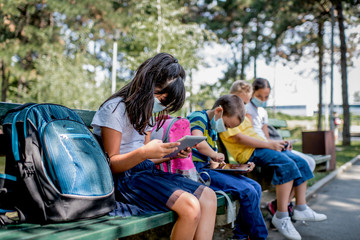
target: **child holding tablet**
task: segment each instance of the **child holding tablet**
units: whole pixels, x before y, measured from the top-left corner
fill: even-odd
[[[211,239],[213,234],[217,205],[215,192],[201,184],[188,179],[179,174],[166,173],[156,169],[155,164],[169,159],[161,159],[176,150],[180,143],[164,143],[160,140],[150,140],[150,131],[155,122],[153,112],[159,119],[171,112],[175,112],[181,108],[185,99],[185,89],[184,84],[185,74],[184,70],[176,58],[166,53],[160,53],[141,64],[137,70],[134,79],[104,102],[96,113],[92,122],[94,134],[101,137],[104,148],[110,158],[110,166],[113,174],[116,191],[116,208],[112,213],[113,215],[128,216],[172,210],[179,214],[171,234],[171,239]],[[182,151],[179,156],[187,156],[190,152]]]
[[[211,110],[198,111],[191,113],[188,117],[190,124],[192,135],[199,136],[207,136],[207,141],[200,142],[194,150],[193,148],[193,158],[194,164],[199,172],[205,171],[211,176],[211,183],[210,188],[230,193],[240,202],[240,208],[235,223],[235,228],[233,229],[234,239],[266,239],[268,234],[266,226],[260,209],[261,187],[257,182],[239,174],[231,174],[217,171],[213,169],[218,167],[224,160],[224,155],[217,152],[216,142],[217,138],[217,134],[224,131],[228,128],[233,128],[241,124],[245,116],[245,110],[244,105],[241,99],[235,95],[225,95],[218,99]],[[254,164],[246,164],[242,167],[253,169]]]

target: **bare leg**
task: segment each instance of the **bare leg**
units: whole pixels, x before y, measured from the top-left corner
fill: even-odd
[[[296,204],[297,205],[302,205],[306,204],[306,198],[305,198],[307,186],[307,181],[305,181],[305,182],[296,187],[295,188]]]
[[[283,184],[277,185],[276,184],[276,189],[277,207],[277,211],[282,212],[287,212],[288,210],[287,205],[288,207],[288,202],[290,195],[291,190],[293,185],[293,180]]]
[[[295,196],[295,191],[293,187],[290,193],[290,196],[288,202],[289,204]]]
[[[205,188],[199,200],[201,209],[201,216],[199,224],[195,234],[195,238],[193,239],[199,240],[203,240],[212,239],[215,225],[215,221],[217,208],[217,198],[215,193],[209,188]]]
[[[178,218],[172,230],[171,237],[172,240],[182,239],[186,240],[194,239],[195,233],[199,223],[201,214],[200,204],[197,198],[189,193],[183,192],[170,209],[174,211],[178,214]]]

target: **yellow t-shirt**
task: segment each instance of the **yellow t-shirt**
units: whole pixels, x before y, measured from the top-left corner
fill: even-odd
[[[266,141],[266,140],[257,134],[253,128],[251,120],[247,117],[246,116],[244,122],[237,127],[230,129],[229,128],[226,132],[220,133],[220,137],[225,146],[227,150],[234,158],[237,162],[242,163],[246,163],[249,159],[253,153],[255,149],[254,147],[250,147],[239,143],[232,137],[239,133],[255,138],[259,140]]]

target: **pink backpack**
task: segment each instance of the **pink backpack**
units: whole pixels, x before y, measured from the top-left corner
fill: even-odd
[[[166,121],[161,128],[157,132],[157,123],[153,128],[151,135],[151,139],[161,139],[164,143],[169,142],[174,142],[186,135],[191,135],[190,129],[190,125],[189,121],[185,118],[179,117],[173,118],[168,115]],[[179,173],[192,180],[197,181],[198,179],[197,172],[195,167],[192,161],[192,157],[191,152],[188,158],[178,158],[167,161],[157,165],[158,168],[165,172],[175,173]]]

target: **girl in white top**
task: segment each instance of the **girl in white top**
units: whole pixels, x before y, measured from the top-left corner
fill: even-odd
[[[269,97],[271,89],[269,82],[263,78],[258,78],[254,80],[252,85],[253,91],[252,97],[249,104],[246,105],[247,115],[252,118],[253,126],[257,133],[262,136],[266,139],[270,139],[268,127],[268,116],[267,111],[263,108],[267,106],[267,101]],[[291,144],[289,143],[288,150],[292,150],[293,153],[305,159],[308,163],[311,170],[314,171],[316,165],[315,160],[311,157],[295,150],[293,150]]]
[[[104,149],[110,157],[110,165],[113,175],[116,188],[116,208],[111,215],[130,216],[172,210],[176,212],[178,217],[171,233],[171,239],[212,239],[214,228],[217,206],[217,200],[214,191],[199,183],[186,178],[179,174],[173,174],[160,171],[154,165],[171,159],[163,157],[175,151],[180,143],[164,143],[160,140],[150,140],[150,131],[154,123],[155,114],[160,119],[169,113],[177,111],[182,107],[185,99],[185,89],[184,85],[185,73],[177,59],[166,53],[160,53],[141,64],[132,80],[103,103],[95,115],[92,124],[95,134],[101,138]],[[189,147],[186,151],[182,151],[177,157],[187,157],[191,151]]]

